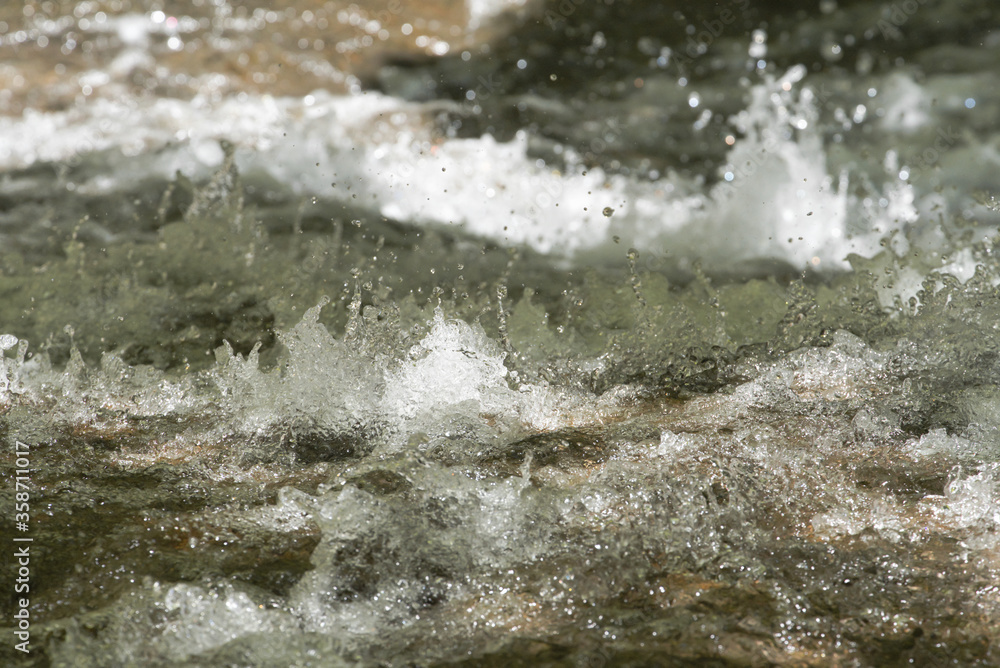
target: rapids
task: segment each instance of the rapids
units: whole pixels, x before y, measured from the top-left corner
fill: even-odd
[[[0,421],[4,551],[30,546],[30,566],[3,568],[2,662],[30,666],[997,665],[1000,604],[1000,203],[1000,100],[998,11],[988,2],[762,2],[334,2],[260,3],[47,0],[0,8]]]

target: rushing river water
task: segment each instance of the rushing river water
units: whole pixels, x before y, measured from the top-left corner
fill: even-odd
[[[1000,203],[1000,12],[989,0],[629,2],[610,0],[288,2],[64,0],[5,4],[0,11],[0,419],[4,555],[0,577],[4,666],[237,666],[1000,665],[1000,602]]]

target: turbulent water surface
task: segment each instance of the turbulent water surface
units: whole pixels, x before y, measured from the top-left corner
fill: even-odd
[[[280,2],[63,0],[5,4],[0,11],[0,428],[4,554],[30,545],[28,573],[4,558],[0,661],[33,666],[676,665],[995,665],[1000,663],[1000,264],[995,253],[1000,219],[1000,15],[988,0],[633,2],[616,0]]]

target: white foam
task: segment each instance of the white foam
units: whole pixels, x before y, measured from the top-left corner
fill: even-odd
[[[918,458],[925,458],[943,455],[950,458],[960,458],[965,456],[978,454],[981,449],[977,444],[970,440],[956,435],[948,435],[944,428],[931,430],[918,439],[909,441],[904,448],[904,451]]]
[[[429,411],[437,411],[460,404],[468,404],[476,412],[507,412],[518,396],[506,385],[507,370],[503,363],[505,355],[478,325],[474,327],[460,320],[446,320],[439,307],[435,312],[432,331],[408,353],[411,359],[387,374],[383,403],[388,411],[404,418],[412,418]]]
[[[734,405],[738,407],[778,401],[793,397],[800,401],[829,400],[843,400],[867,395],[880,386],[888,355],[874,350],[852,333],[842,330],[833,332],[833,344],[828,347],[806,347],[796,350],[774,364],[758,369],[745,365],[739,367],[744,374],[757,378],[736,388]]]
[[[1000,465],[994,463],[986,466],[978,473],[964,477],[960,474],[947,485],[945,492],[945,502],[939,510],[940,514],[948,519],[953,526],[961,528],[976,527],[993,535],[1000,524]],[[996,538],[994,534],[991,542],[996,545]]]
[[[115,149],[129,156],[145,155],[111,179],[98,178],[73,185],[80,190],[98,192],[119,188],[153,174],[169,179],[178,169],[195,178],[205,177],[221,158],[215,140],[226,137],[238,144],[237,163],[242,170],[261,170],[304,194],[338,198],[406,223],[460,227],[474,234],[508,244],[525,244],[540,252],[565,257],[621,256],[621,247],[614,239],[652,255],[700,258],[707,269],[728,268],[741,261],[780,260],[799,267],[846,268],[844,258],[850,251],[869,256],[880,250],[878,240],[916,219],[913,188],[892,177],[881,191],[858,197],[847,172],[829,175],[823,137],[817,126],[817,101],[801,68],[794,68],[782,78],[769,76],[749,88],[751,104],[731,121],[740,131],[722,169],[724,179],[709,191],[697,181],[669,173],[654,181],[587,168],[570,149],[563,150],[564,167],[561,172],[528,155],[529,136],[521,131],[508,143],[492,138],[446,139],[435,132],[431,117],[452,103],[415,104],[374,93],[337,97],[318,91],[302,99],[247,95],[213,101],[201,95],[189,101],[159,98],[153,101],[101,98],[63,112],[29,111],[20,119],[0,118],[0,133],[9,138],[0,149],[0,168],[20,167],[39,161],[73,160],[86,153]]]
[[[8,334],[2,334],[0,338],[0,405],[3,405],[9,401],[12,394],[22,393],[21,376],[27,350],[27,342],[19,341],[18,337]],[[5,354],[7,350],[12,350],[18,345],[17,357],[8,359]]]
[[[914,80],[911,75],[901,72],[894,72],[886,81],[880,93],[883,102],[884,114],[879,123],[885,131],[901,131],[911,133],[927,125],[931,120],[932,99]]]
[[[468,29],[475,29],[504,14],[521,8],[528,4],[529,0],[466,0],[466,5],[469,16]]]
[[[293,430],[302,429],[336,433],[373,425],[381,420],[377,402],[371,398],[378,395],[381,370],[374,361],[361,356],[333,337],[317,319],[325,300],[304,314],[302,321],[280,339],[289,352],[284,368],[265,372],[258,369],[257,347],[245,358],[234,354],[227,344],[224,350],[217,351],[218,366],[213,376],[222,393],[228,414],[234,416],[234,427],[244,434],[264,434],[277,425],[291,425]]]
[[[950,261],[936,270],[937,273],[944,274],[948,274],[955,277],[963,285],[974,276],[980,264],[973,256],[971,249],[967,247],[958,251],[952,255]]]
[[[250,634],[264,632],[292,632],[298,625],[283,611],[269,610],[256,603],[245,593],[237,591],[230,585],[223,585],[220,590],[208,591],[199,587],[178,583],[167,590],[163,602],[163,608],[171,620],[165,626],[158,643],[169,658],[182,659],[220,646],[233,639]]]

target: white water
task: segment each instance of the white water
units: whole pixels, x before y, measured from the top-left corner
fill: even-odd
[[[557,257],[620,257],[621,245],[645,249],[652,258],[699,259],[710,272],[755,261],[778,260],[799,268],[844,269],[849,252],[871,257],[886,238],[898,254],[907,253],[910,245],[899,232],[918,222],[920,211],[940,211],[941,197],[927,187],[937,179],[921,174],[922,190],[907,182],[924,159],[900,163],[899,150],[880,140],[860,148],[884,164],[884,173],[868,173],[864,159],[837,151],[838,168],[830,165],[827,141],[819,127],[817,94],[802,66],[784,73],[750,77],[747,108],[731,119],[732,133],[715,141],[732,141],[717,184],[707,187],[671,172],[652,180],[585,167],[571,148],[562,148],[563,169],[528,155],[529,136],[523,131],[508,143],[491,138],[451,139],[433,129],[433,117],[454,103],[408,103],[373,92],[337,97],[318,91],[299,99],[242,94],[216,102],[200,96],[189,101],[157,98],[147,101],[100,98],[66,112],[28,112],[21,119],[0,118],[0,132],[9,138],[0,147],[0,166],[9,169],[42,161],[71,162],[98,150],[130,156],[128,172],[67,184],[82,193],[111,193],[151,176],[168,178],[178,170],[193,178],[203,178],[222,162],[221,138],[236,143],[239,168],[245,173],[263,173],[303,194],[339,199],[393,219],[421,225],[456,226],[480,237],[511,245],[525,245]],[[844,123],[849,133],[875,132],[900,139],[937,131],[954,144],[962,122],[954,117],[1000,106],[1000,98],[971,78],[962,89],[942,80],[925,89],[902,72],[870,85],[876,96],[857,91],[858,106]],[[979,187],[979,169],[1000,166],[995,140],[962,150],[978,168],[976,172],[949,171],[949,182],[965,192]],[[969,199],[948,194],[946,206],[985,221],[996,215]],[[975,109],[955,109],[962,95],[975,95]],[[934,111],[914,99],[946,99]]]
[[[568,116],[599,146],[621,145],[677,100],[703,113],[682,131],[718,149],[702,168],[685,166],[678,149],[662,148],[677,163],[663,171],[596,149],[590,157],[532,127],[462,139],[442,117],[476,118],[476,100],[415,102],[361,89],[360,79],[340,71],[346,92],[286,96],[225,89],[209,70],[194,96],[127,96],[117,87],[136,63],[155,63],[160,41],[187,40],[198,28],[151,15],[112,20],[124,50],[107,68],[81,73],[70,82],[91,88],[79,103],[0,117],[0,194],[32,214],[37,189],[91,198],[113,211],[148,178],[206,180],[225,164],[228,140],[243,178],[312,203],[333,223],[302,246],[254,227],[253,211],[226,207],[242,193],[205,186],[182,221],[163,218],[143,236],[76,234],[104,224],[100,206],[65,231],[43,212],[30,220],[0,211],[0,243],[32,245],[49,226],[56,253],[37,266],[0,265],[0,288],[38,300],[8,313],[0,335],[0,416],[5,434],[40,445],[40,495],[50,513],[37,524],[65,575],[46,591],[36,640],[55,665],[328,665],[537,658],[541,642],[566,650],[564,662],[601,665],[642,650],[692,661],[940,661],[991,661],[1000,563],[1000,409],[996,365],[995,171],[1000,165],[1000,95],[991,66],[954,76],[907,67],[850,72],[743,63],[768,55],[763,39],[740,37],[737,86],[655,70],[607,106],[626,120],[615,137],[578,106],[527,93],[511,102]],[[216,347],[208,325],[243,288],[275,315],[277,345],[238,346],[231,326]],[[470,245],[487,262],[490,241],[540,254],[498,273],[449,286],[472,299],[414,289],[427,273],[465,266]],[[416,230],[462,230],[453,246],[420,246],[398,285],[381,279],[410,248],[365,241],[369,222],[384,216]],[[129,365],[165,331],[210,360],[199,367],[187,352]],[[779,264],[827,273],[817,285],[746,279]],[[359,218],[351,257],[337,218],[347,209]],[[656,270],[679,268],[697,279],[687,287],[670,286]],[[498,4],[470,6],[466,28],[488,22]],[[506,298],[523,281],[516,268],[549,281]],[[66,325],[66,365],[52,363]],[[609,264],[621,270],[611,279],[587,269]],[[738,110],[719,125],[713,107]],[[77,350],[75,336],[107,347]],[[346,310],[343,332],[329,324]]]

